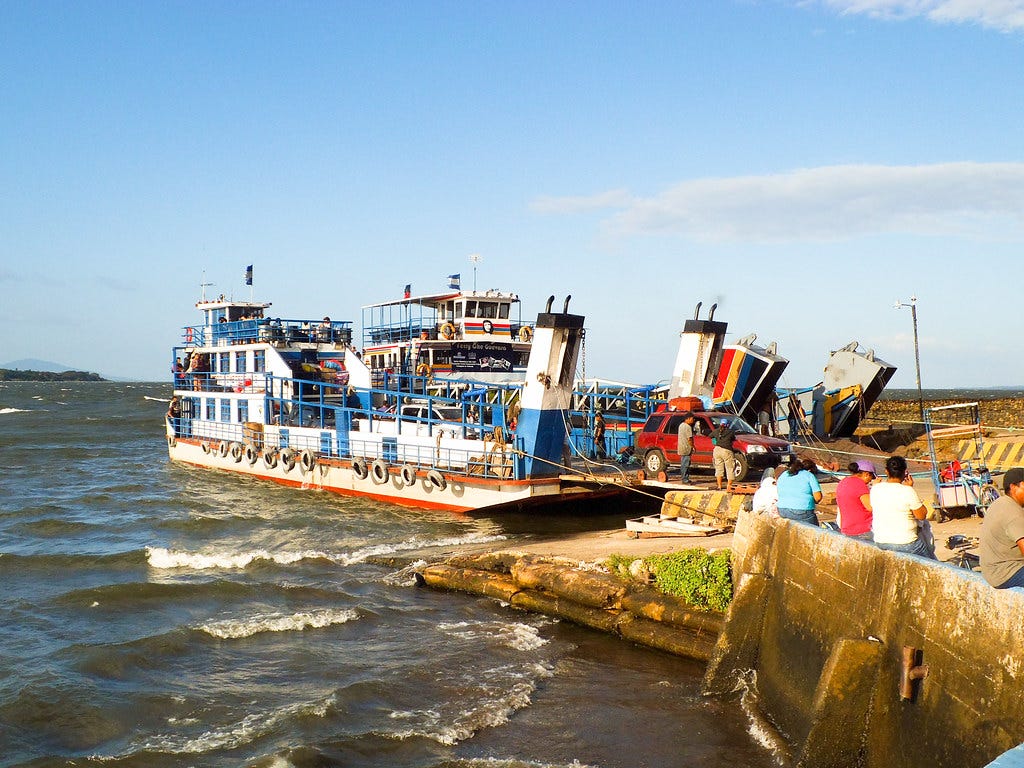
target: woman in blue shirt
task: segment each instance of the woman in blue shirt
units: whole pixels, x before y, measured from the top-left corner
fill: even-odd
[[[778,512],[781,517],[815,526],[820,525],[815,510],[815,504],[822,499],[821,487],[812,471],[817,468],[813,461],[794,461],[788,469],[777,478],[778,501]]]

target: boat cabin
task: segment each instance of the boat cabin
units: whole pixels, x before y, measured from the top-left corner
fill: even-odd
[[[458,291],[409,297],[366,306],[362,310],[364,361],[372,371],[413,375],[454,377],[495,381],[511,381],[524,375],[533,332],[532,324],[522,322],[519,295],[491,289],[484,291]]]

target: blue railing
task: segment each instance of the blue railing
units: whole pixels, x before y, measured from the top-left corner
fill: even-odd
[[[183,330],[183,342],[185,346],[222,346],[259,342],[283,344],[290,343],[334,343],[349,346],[352,341],[351,321],[315,321],[259,318],[254,319],[222,322],[212,326],[209,339],[206,326],[186,326]]]

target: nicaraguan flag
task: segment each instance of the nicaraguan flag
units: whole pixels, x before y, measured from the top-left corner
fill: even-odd
[[[411,284],[406,284],[404,290],[404,298],[410,298],[411,296]]]
[[[249,265],[245,271],[245,285],[253,285],[253,265]]]
[[[449,288],[452,289],[460,290],[461,273],[457,274],[452,274],[448,276],[449,284]]]

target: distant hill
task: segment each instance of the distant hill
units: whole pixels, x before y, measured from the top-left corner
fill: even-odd
[[[59,372],[0,368],[0,381],[90,381],[101,382],[107,380],[95,373],[70,370],[65,370]]]
[[[13,370],[60,373],[73,370],[72,368],[55,362],[36,359],[21,359],[0,364],[0,368]]]
[[[77,371],[69,367],[54,362],[35,359],[22,359],[0,365],[0,381],[106,381],[99,374],[90,372]]]

